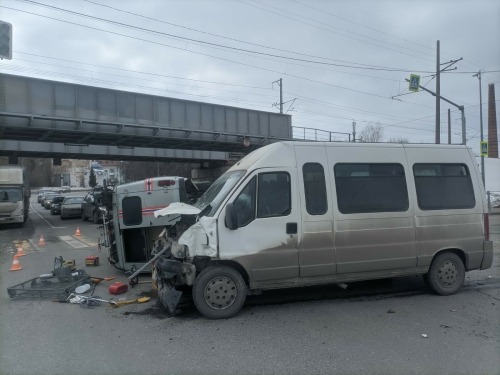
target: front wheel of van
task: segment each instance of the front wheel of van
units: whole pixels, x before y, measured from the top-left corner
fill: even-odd
[[[233,268],[226,266],[213,266],[207,268],[200,273],[194,283],[192,294],[195,305],[200,313],[210,319],[227,319],[236,315],[244,304],[247,293],[247,287],[241,275]]]
[[[432,263],[428,273],[425,276],[431,289],[438,294],[443,295],[450,295],[456,293],[462,285],[465,277],[465,266],[459,256],[450,252],[446,252],[437,256]]]

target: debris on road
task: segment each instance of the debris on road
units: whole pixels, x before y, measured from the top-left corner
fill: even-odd
[[[88,266],[98,266],[99,264],[99,257],[97,256],[90,256],[85,259],[85,265]]]
[[[427,334],[423,334],[421,335],[423,338],[427,338],[428,337]]]
[[[120,294],[124,293],[128,291],[128,285],[120,281],[121,282],[116,282],[116,283],[109,286],[109,293],[117,295]]]
[[[456,312],[458,311],[454,309],[450,309],[451,312]]]
[[[111,305],[111,307],[118,307],[123,306],[134,303],[143,303],[147,302],[152,298],[150,297],[143,297],[135,300],[121,301],[120,301],[115,304]]]
[[[442,324],[441,323],[440,327],[445,328],[453,328],[453,327]]]
[[[396,310],[390,309],[386,312],[389,313],[395,313],[395,311]]]

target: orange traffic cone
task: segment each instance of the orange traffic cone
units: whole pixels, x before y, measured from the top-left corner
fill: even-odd
[[[75,236],[81,236],[81,234],[78,226],[76,230]]]
[[[12,266],[10,269],[10,271],[15,271],[22,270],[22,268],[19,262],[18,257],[17,255],[14,255],[14,258]]]
[[[43,235],[42,234],[38,243],[38,246],[43,246],[47,244],[45,243]]]
[[[18,244],[17,254],[15,254],[19,257],[28,255],[24,252],[22,245],[20,244]]]

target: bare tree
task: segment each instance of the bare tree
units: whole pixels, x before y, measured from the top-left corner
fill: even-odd
[[[389,142],[392,143],[402,143],[400,144],[410,143],[408,139],[400,136],[396,136],[398,137],[393,137],[389,138]]]
[[[383,140],[383,128],[381,124],[377,123],[378,124],[369,124],[361,131],[360,136],[360,142],[382,142]]]

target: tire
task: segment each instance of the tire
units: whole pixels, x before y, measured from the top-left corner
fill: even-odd
[[[87,221],[88,219],[85,215],[84,211],[82,209],[82,216],[81,216],[83,221]]]
[[[461,287],[465,278],[465,266],[459,256],[451,252],[444,252],[435,258],[432,263],[428,273],[425,275],[429,287],[436,293],[440,295],[448,295],[455,294]]]
[[[67,218],[65,217],[61,214],[60,216],[61,220],[65,220]]]
[[[98,224],[100,219],[99,218],[97,211],[94,211],[92,217],[93,215],[93,222],[94,224]]]
[[[228,266],[213,266],[207,268],[201,272],[195,280],[192,293],[193,300],[196,307],[201,314],[210,319],[227,319],[233,317],[239,312],[245,301],[247,293],[247,287],[240,273]],[[229,296],[228,303],[224,299]],[[225,306],[220,302],[225,302]],[[222,297],[224,301],[218,298]]]

